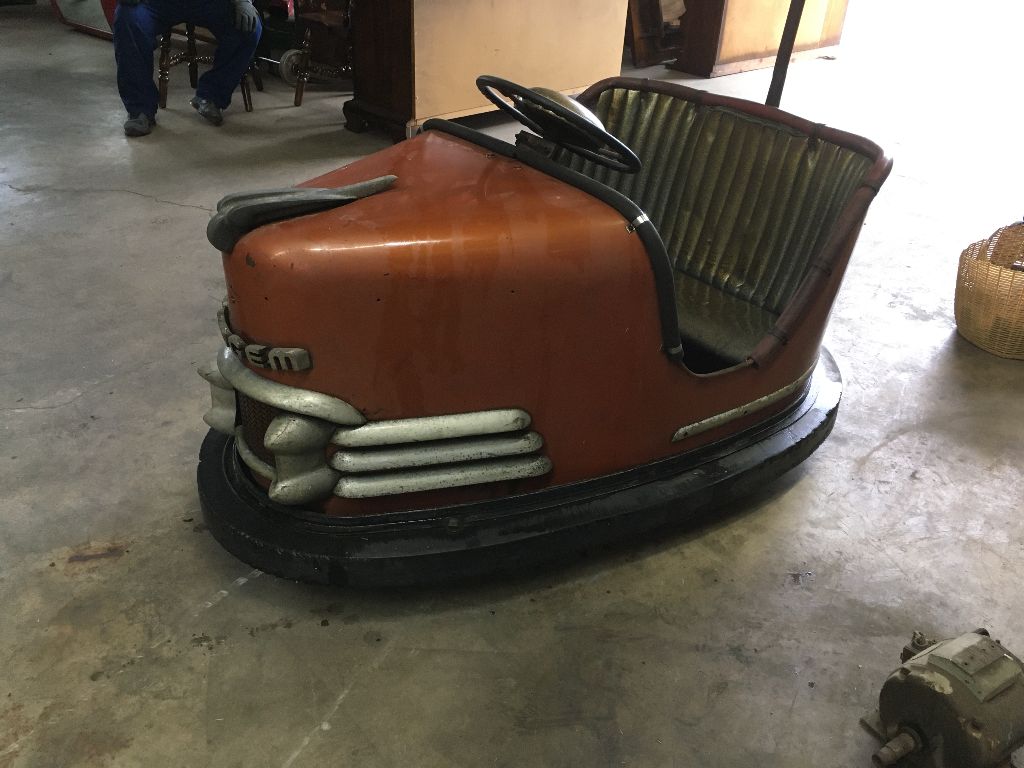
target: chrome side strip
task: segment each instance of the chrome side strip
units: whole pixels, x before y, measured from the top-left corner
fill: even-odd
[[[767,407],[795,392],[805,384],[817,365],[817,362],[796,380],[778,390],[740,406],[680,428],[673,435],[672,442],[676,442],[726,424],[734,420]]]
[[[500,459],[469,463],[448,467],[439,467],[423,470],[393,472],[362,476],[343,476],[336,485],[334,493],[342,498],[364,498],[431,490],[518,479],[542,475],[550,471],[551,463],[547,457],[530,457],[528,458]]]
[[[333,422],[337,424],[357,426],[365,423],[366,419],[355,407],[340,399],[320,393],[280,384],[262,377],[248,369],[228,348],[224,346],[217,358],[217,366],[221,375],[233,388],[254,399],[282,410]]]
[[[254,454],[245,441],[242,428],[238,427],[235,431],[235,443],[237,451],[244,464],[254,473],[266,479],[273,481],[276,473],[274,467],[268,464]]]
[[[395,420],[374,421],[353,429],[338,429],[332,439],[333,444],[344,447],[369,447],[477,436],[522,430],[530,425],[530,417],[528,413],[520,409],[500,409],[494,410]]]
[[[409,445],[373,450],[337,451],[331,459],[331,466],[344,473],[361,473],[473,461],[532,453],[540,449],[543,444],[542,438],[534,431],[522,435],[503,437],[470,438],[450,443]]]
[[[217,211],[211,219],[207,228],[208,241],[221,252],[231,252],[239,239],[249,232],[265,224],[328,210],[389,189],[398,178],[390,175],[360,182],[342,188],[282,188],[231,194],[224,197],[217,203]]]

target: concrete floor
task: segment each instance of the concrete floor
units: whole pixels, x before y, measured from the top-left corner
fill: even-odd
[[[612,555],[518,582],[447,590],[375,593],[312,587],[257,574],[220,549],[201,525],[193,477],[207,394],[195,370],[219,344],[213,313],[223,292],[220,263],[203,236],[211,208],[225,192],[298,182],[386,145],[382,138],[342,131],[339,95],[314,88],[302,109],[291,108],[289,90],[272,78],[251,115],[232,108],[220,131],[200,123],[188,106],[185,72],[173,73],[170,105],[147,140],[124,140],[109,44],[58,26],[47,6],[0,8],[0,379],[0,609],[0,767],[115,766],[760,766],[867,766],[874,741],[857,726],[913,629],[944,636],[984,625],[1023,652],[1024,364],[990,357],[956,336],[951,312],[960,249],[1024,213],[1018,110],[1021,10],[1010,3],[973,3],[983,20],[956,19],[926,3],[861,0],[851,11],[841,57],[794,64],[783,105],[795,112],[871,136],[896,157],[896,170],[872,210],[831,325],[829,343],[846,373],[846,393],[835,433],[804,466],[709,523]],[[695,84],[759,100],[767,90],[769,72]],[[954,58],[983,64],[984,72],[953,70]],[[511,127],[486,117],[476,121],[505,136]],[[658,66],[648,75],[680,77]]]

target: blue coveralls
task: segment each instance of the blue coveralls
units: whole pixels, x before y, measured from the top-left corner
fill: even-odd
[[[158,92],[153,79],[153,54],[160,36],[174,25],[189,22],[209,30],[217,40],[213,66],[198,79],[196,95],[213,103],[222,109],[228,107],[233,92],[250,64],[261,34],[260,23],[252,33],[241,32],[235,26],[235,10],[231,0],[145,0],[134,6],[119,3],[116,8],[113,28],[118,90],[129,116],[144,114],[154,118],[158,105]]]

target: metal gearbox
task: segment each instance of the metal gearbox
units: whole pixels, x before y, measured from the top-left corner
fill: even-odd
[[[916,631],[901,655],[902,664],[888,678],[881,689],[878,712],[863,721],[885,744],[873,757],[875,766],[905,766],[909,768],[995,768],[1009,765],[1012,753],[1024,744],[1024,664],[982,628],[955,638],[937,642]]]

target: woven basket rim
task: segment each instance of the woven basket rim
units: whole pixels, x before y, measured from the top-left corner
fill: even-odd
[[[1024,222],[1017,222],[997,230],[990,237],[972,244],[961,253],[954,305],[954,312],[958,330],[968,341],[993,354],[1014,359],[1024,359]]]
[[[1024,221],[1020,221],[999,228],[987,238],[972,244],[963,252],[962,257],[978,261],[984,261],[998,267],[1008,268],[1020,262],[1024,262]]]

